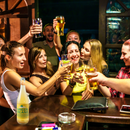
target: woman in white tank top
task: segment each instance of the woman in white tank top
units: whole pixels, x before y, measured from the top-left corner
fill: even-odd
[[[22,44],[15,41],[11,41],[2,47],[2,52],[3,50],[1,57],[1,65],[3,72],[2,76],[1,83],[4,93],[6,99],[11,108],[14,113],[16,112],[16,106],[17,98],[19,93],[20,85],[20,81],[21,77],[17,72],[16,70],[18,69],[22,69],[24,67],[24,63],[26,60],[25,53],[25,49],[23,45]],[[47,81],[43,84],[38,87],[35,86],[31,83],[27,81],[25,81],[25,85],[26,89],[27,92],[34,96],[45,96],[46,91],[51,88],[55,86],[54,85],[57,79],[62,75],[66,74],[68,70],[68,66],[70,66],[70,65],[62,67],[62,66],[59,67],[57,72]]]

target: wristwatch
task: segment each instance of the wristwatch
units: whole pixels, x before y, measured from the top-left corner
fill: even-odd
[[[53,30],[53,33],[57,34],[58,33]]]

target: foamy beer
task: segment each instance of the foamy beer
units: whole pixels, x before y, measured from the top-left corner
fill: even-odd
[[[57,35],[62,36],[64,36],[64,25],[65,21],[64,16],[57,16],[55,17],[58,22],[56,27],[57,33]]]
[[[94,90],[98,89],[98,83],[96,82],[91,82],[93,81],[89,82],[90,86],[90,89]],[[92,78],[97,76],[97,74],[92,72],[88,72],[87,75],[88,80]]]

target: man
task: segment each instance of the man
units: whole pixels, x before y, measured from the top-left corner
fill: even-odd
[[[25,45],[30,49],[32,46],[36,46],[41,47],[45,49],[47,55],[48,61],[50,61],[53,67],[54,72],[56,72],[59,63],[57,53],[54,45],[53,38],[54,37],[53,26],[51,23],[49,23],[45,25],[43,29],[43,35],[44,35],[46,40],[37,42],[35,43],[32,44],[34,45],[27,44],[29,45]],[[29,40],[33,38],[32,37],[35,35],[33,34],[37,34],[41,32],[41,27],[39,25],[35,24],[36,25],[31,26],[29,31],[24,37],[19,40],[19,42],[23,44]]]
[[[105,93],[107,92],[103,90],[107,88],[106,87],[102,87],[104,86],[106,86],[110,87],[109,89],[112,97],[118,96],[122,98],[125,97],[125,94],[130,94],[130,39],[126,41],[125,41],[122,47],[122,52],[121,50],[122,55],[121,55],[120,59],[124,61],[126,67],[122,67],[119,72],[116,78],[108,78],[106,77],[102,74],[98,72],[97,71],[98,76],[90,79],[90,82],[95,81],[97,81],[100,85],[104,85],[99,89],[104,93]]]

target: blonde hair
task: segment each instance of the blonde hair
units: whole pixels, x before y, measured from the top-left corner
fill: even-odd
[[[97,71],[98,71],[102,73],[103,67],[103,62],[104,60],[102,50],[102,45],[100,41],[96,39],[90,39],[88,40],[84,43],[88,42],[89,42],[89,43],[91,47],[90,53],[93,64],[97,69]]]

